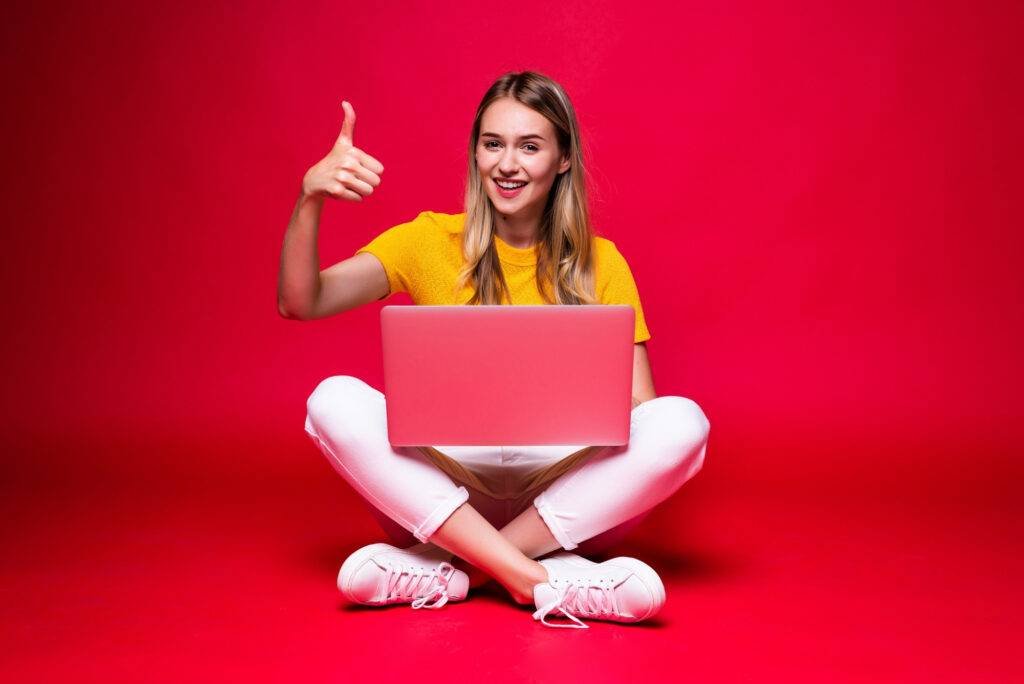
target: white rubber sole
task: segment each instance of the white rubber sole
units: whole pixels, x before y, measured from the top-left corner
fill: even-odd
[[[344,562],[339,571],[337,581],[338,588],[349,601],[365,605],[383,605],[376,603],[369,603],[359,600],[352,595],[350,586],[346,579],[352,577],[357,568],[373,556],[383,551],[396,550],[395,546],[385,543],[375,543],[361,548],[352,553]]]
[[[665,604],[667,597],[664,585],[660,577],[652,567],[638,559],[627,557],[615,557],[600,564],[572,553],[564,551],[548,557],[557,558],[561,561],[580,567],[590,567],[596,565],[606,564],[629,568],[635,574],[650,588],[654,596],[654,603],[650,611],[642,616],[637,616],[635,621],[645,620],[657,613]]]

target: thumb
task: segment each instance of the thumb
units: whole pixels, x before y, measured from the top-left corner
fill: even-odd
[[[344,112],[344,118],[341,131],[335,144],[343,142],[351,146],[354,139],[354,129],[356,117],[353,107],[349,102],[343,100],[342,105]]]

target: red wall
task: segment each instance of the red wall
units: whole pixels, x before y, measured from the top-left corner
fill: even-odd
[[[301,323],[277,317],[276,279],[282,237],[304,171],[327,151],[341,126],[343,97],[357,110],[356,143],[387,166],[383,186],[364,204],[332,203],[325,210],[319,250],[323,267],[342,259],[381,231],[426,209],[460,211],[466,141],[475,106],[489,83],[505,70],[535,69],[560,80],[573,98],[588,143],[597,231],[616,242],[634,270],[653,337],[649,346],[657,391],[696,399],[713,425],[708,462],[739,471],[751,465],[765,476],[893,467],[905,475],[940,451],[951,477],[968,457],[995,470],[1012,466],[1021,430],[1020,210],[1011,198],[1020,185],[1019,3],[674,3],[638,9],[635,3],[573,2],[488,4],[323,3],[300,9],[286,3],[196,3],[192,8],[131,3],[15,10],[3,24],[5,249],[4,430],[9,436],[138,434],[160,439],[184,431],[232,436],[288,435],[302,450],[305,400],[320,379],[333,374],[354,374],[381,388],[378,303],[328,320]],[[782,462],[756,445],[790,445],[803,456]]]

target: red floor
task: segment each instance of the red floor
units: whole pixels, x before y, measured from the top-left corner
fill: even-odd
[[[671,676],[699,681],[1020,681],[1024,673],[1018,654],[1021,561],[1019,500],[1010,504],[1020,473],[999,465],[995,452],[898,448],[890,441],[871,455],[876,463],[889,449],[903,464],[881,473],[860,471],[859,448],[824,454],[816,448],[730,443],[723,437],[712,445],[705,470],[651,516],[649,525],[617,553],[638,556],[656,568],[666,582],[668,602],[656,621],[629,626],[592,621],[590,630],[546,629],[494,589],[438,611],[347,607],[334,586],[336,571],[350,550],[383,537],[367,512],[300,432],[277,441],[198,438],[94,440],[75,444],[21,440],[7,445],[13,468],[3,486],[3,681],[141,681],[310,680],[364,674],[379,682],[450,673],[459,681],[555,681],[584,676],[603,681]],[[775,457],[790,465],[784,477],[763,471]]]

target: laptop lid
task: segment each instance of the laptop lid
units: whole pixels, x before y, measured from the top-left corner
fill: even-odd
[[[381,309],[384,377],[389,442],[395,446],[469,445],[492,446],[517,445],[575,445],[610,446],[629,442],[635,309],[627,305],[390,305]]]

